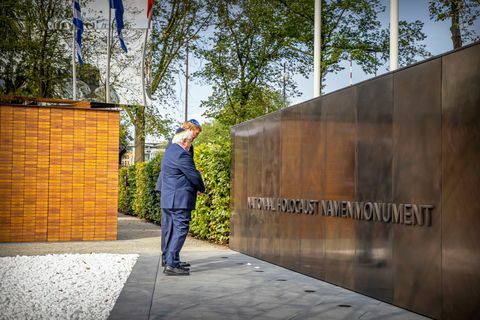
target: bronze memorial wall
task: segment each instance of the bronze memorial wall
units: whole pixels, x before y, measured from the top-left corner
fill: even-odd
[[[232,130],[232,211],[230,247],[235,250],[341,286],[436,319],[480,319],[480,42],[470,46],[364,82],[236,126]]]

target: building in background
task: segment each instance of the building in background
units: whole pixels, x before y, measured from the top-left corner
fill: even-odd
[[[148,142],[146,143],[145,144],[145,161],[149,161],[151,160],[158,154],[165,151],[166,143],[167,142]],[[123,155],[121,159],[121,166],[128,166],[134,164],[134,159],[135,149],[134,145],[128,145],[127,150]]]

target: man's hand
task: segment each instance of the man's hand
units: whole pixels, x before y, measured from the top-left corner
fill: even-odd
[[[197,191],[197,195],[199,196],[203,196],[204,194],[204,193]]]

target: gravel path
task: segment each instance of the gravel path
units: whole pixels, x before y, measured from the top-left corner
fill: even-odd
[[[107,319],[138,257],[134,254],[64,254],[60,255],[0,257],[0,319]]]

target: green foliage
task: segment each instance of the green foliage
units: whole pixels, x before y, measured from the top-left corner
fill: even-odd
[[[128,146],[131,141],[132,140],[128,131],[128,126],[125,122],[121,121],[120,120],[119,137],[119,146],[120,150],[122,150],[126,151]]]
[[[0,79],[4,80],[4,84],[0,89],[0,93],[41,97],[56,97],[60,96],[66,84],[65,78],[69,76],[70,66],[70,50],[68,45],[71,40],[71,31],[63,26],[60,22],[66,19],[71,19],[71,1],[63,0],[37,1],[25,1],[3,0],[0,9]]]
[[[161,161],[164,153],[159,153],[155,158],[148,162],[145,168],[147,178],[145,191],[146,193],[144,197],[146,201],[145,203],[146,219],[154,222],[160,225],[161,219],[161,215],[160,198],[158,193],[154,191],[155,185],[160,171]]]
[[[198,32],[206,28],[211,16],[207,9],[209,1],[203,0],[165,0],[154,2],[154,12],[152,40],[153,63],[152,68],[152,80],[151,91],[159,101],[164,101],[165,97],[172,96],[171,83],[183,64],[184,53],[187,39],[190,48],[195,45]]]
[[[219,3],[213,12],[215,16],[215,30],[206,47],[198,50],[198,54],[206,61],[203,69],[196,73],[204,82],[212,85],[212,94],[206,101],[202,101],[202,107],[206,108],[206,114],[228,125],[233,125],[275,110],[286,104],[281,93],[284,89],[287,97],[297,96],[298,92],[292,76],[285,77],[283,69],[286,65],[287,75],[300,74],[307,77],[311,72],[313,63],[314,0],[235,0]],[[367,73],[374,74],[389,58],[388,29],[382,29],[378,16],[386,8],[377,0],[350,0],[328,1],[322,0],[321,77],[323,81],[328,73],[336,73],[344,69],[342,62],[349,59],[354,61]],[[421,42],[426,37],[422,31],[423,25],[420,21],[410,22],[400,21],[399,62],[403,66],[413,63],[419,57],[426,57],[430,55]]]
[[[192,219],[190,227],[191,234],[197,238],[204,239],[221,244],[227,244],[229,240],[230,224],[230,141],[225,138],[223,143],[218,143],[208,142],[198,145],[195,149],[195,161],[197,168],[202,174],[206,189],[205,195],[197,197],[196,209],[192,213]]]
[[[195,139],[195,146],[200,145],[206,143],[226,143],[230,138],[230,127],[226,125],[219,121],[214,121],[210,123],[205,123],[202,127],[202,131],[200,135]]]
[[[206,194],[198,197],[196,209],[192,213],[192,218],[190,232],[195,237],[221,244],[227,244],[229,240],[230,208],[230,148],[229,133],[225,126],[215,123],[206,126],[204,134],[210,140],[197,145],[195,149],[195,162],[204,180],[206,188]],[[121,168],[119,175],[119,210],[124,213],[133,215],[161,224],[161,213],[159,197],[154,190],[158,175],[163,154],[159,154],[154,159],[147,163],[138,163],[127,168]],[[125,178],[128,183],[125,185]]]
[[[119,211],[125,214],[134,215],[133,204],[135,198],[136,188],[136,177],[135,179],[136,169],[134,165],[128,167],[124,167],[119,170]]]
[[[147,190],[148,178],[146,170],[146,165],[145,161],[140,163],[136,163],[135,167],[136,189],[135,192],[132,206],[134,215],[138,217],[144,219],[148,215],[146,214],[147,208]]]
[[[430,19],[437,21],[451,20],[451,25],[450,29],[453,48],[458,48],[467,43],[476,41],[480,39],[480,34],[477,34],[478,30],[478,24],[477,20],[480,15],[480,0],[429,0],[429,7]]]
[[[154,190],[155,186],[160,169],[160,165],[163,154],[162,152],[148,163],[144,162],[133,165],[128,167],[124,167],[119,170],[119,211],[123,213],[133,215],[143,219],[149,220],[159,224],[161,220],[161,214],[160,203],[158,194]]]
[[[128,202],[128,190],[127,181],[126,183],[128,176],[128,169],[127,167],[123,167],[119,169],[119,178],[118,180],[119,184],[118,188],[119,192],[118,199],[118,208],[119,212],[126,213],[130,212],[130,205]]]
[[[202,107],[207,109],[206,114],[228,125],[233,125],[278,109],[285,105],[280,92],[284,85],[289,90],[291,95],[298,95],[292,78],[282,78],[284,59],[294,59],[298,52],[290,49],[288,38],[284,28],[285,13],[272,1],[249,0],[224,2],[215,7],[215,32],[209,40],[214,45],[197,51],[206,61],[205,67],[195,74],[204,81],[212,85],[213,92],[209,99],[202,102]],[[294,71],[290,65],[290,72]]]

